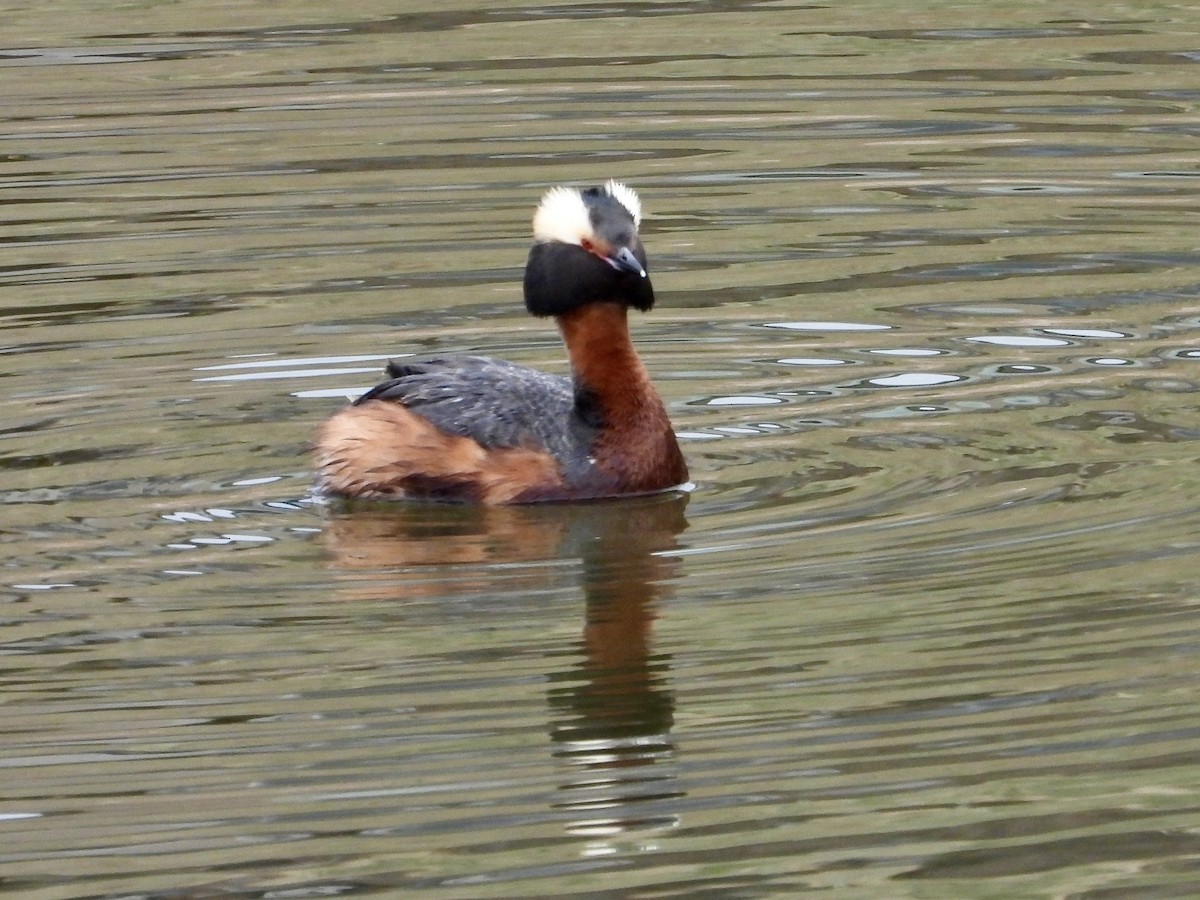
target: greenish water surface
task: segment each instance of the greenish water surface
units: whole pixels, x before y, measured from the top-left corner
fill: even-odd
[[[1198,673],[1200,669],[1200,243],[1197,239],[1200,19],[1187,4],[678,2],[427,4],[2,3],[0,134],[0,704],[0,895],[24,900],[375,897],[526,897],[1150,900],[1195,897],[1200,882]],[[315,502],[308,446],[321,419],[377,379],[388,356],[428,350],[485,353],[564,373],[558,335],[520,310],[519,284],[533,207],[546,186],[617,177],[640,192],[658,308],[635,321],[635,337],[675,420],[696,483],[691,493],[611,503],[486,510],[420,504],[343,511]]]

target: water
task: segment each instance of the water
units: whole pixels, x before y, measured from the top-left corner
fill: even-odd
[[[0,762],[0,895],[27,898],[507,897],[1182,898],[1197,893],[1200,728],[1196,719],[1200,330],[1194,9],[1175,4],[933,5],[718,3],[436,6],[390,11],[316,5],[75,3],[5,9],[0,310],[5,391],[0,397],[0,635],[6,736]],[[554,331],[520,313],[517,289],[533,205],[547,184],[615,178],[637,187],[649,214],[643,231],[661,304],[635,331],[681,435],[697,487],[691,494],[576,506],[489,510],[419,506],[339,512],[313,503],[307,445],[319,420],[376,378],[387,355],[436,349],[486,353],[564,372]]]

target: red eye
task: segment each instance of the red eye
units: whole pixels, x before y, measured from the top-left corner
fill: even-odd
[[[582,238],[580,242],[580,246],[585,250],[589,252],[594,252],[594,245],[591,240],[586,238]]]

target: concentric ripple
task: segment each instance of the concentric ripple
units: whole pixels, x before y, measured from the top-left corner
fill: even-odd
[[[380,14],[319,4],[62,4],[5,11],[0,314],[5,388],[0,426],[0,641],[7,735],[0,761],[0,892],[23,900],[367,897],[525,897],[1178,898],[1196,895],[1200,377],[1194,41],[1180,9],[1099,4],[1073,11],[974,3],[888,9],[693,0],[667,4],[431,6]],[[490,510],[424,505],[342,507],[314,496],[309,446],[317,421],[376,381],[386,358],[434,351],[487,353],[565,373],[558,335],[520,310],[519,284],[533,202],[548,185],[615,178],[639,190],[658,306],[633,327],[691,464],[691,489],[623,502]]]

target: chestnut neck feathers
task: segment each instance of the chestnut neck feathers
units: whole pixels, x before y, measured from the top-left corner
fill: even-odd
[[[524,279],[525,302],[533,315],[555,317],[571,358],[573,385],[556,376],[486,357],[434,356],[401,360],[388,365],[389,379],[328,420],[318,439],[323,485],[330,494],[365,498],[418,497],[498,503],[609,497],[661,490],[686,481],[687,468],[664,408],[631,341],[627,321],[629,308],[648,310],[655,300],[638,231],[642,211],[635,193],[617,182],[586,190],[555,188],[545,195],[534,218],[534,238]]]
[[[557,318],[571,361],[578,402],[595,402],[599,408],[595,411],[608,427],[629,427],[646,408],[661,408],[661,403],[651,383],[649,375],[634,347],[628,329],[626,308],[611,302],[584,305]]]
[[[648,489],[684,480],[687,474],[665,410],[631,341],[627,319],[628,309],[650,310],[655,299],[646,267],[646,257],[638,233],[642,210],[636,194],[624,185],[611,181],[602,187],[583,190],[557,187],[546,194],[534,217],[534,242],[526,269],[524,284],[526,305],[533,315],[554,315],[567,347],[573,371],[576,414],[591,427],[601,428],[601,435],[590,448],[598,468],[622,485]]]

